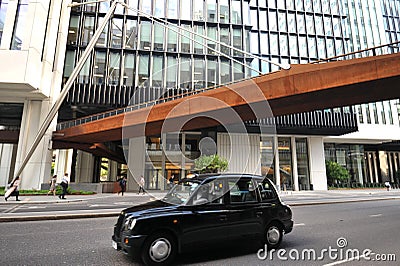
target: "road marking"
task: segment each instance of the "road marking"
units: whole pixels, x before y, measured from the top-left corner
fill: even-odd
[[[43,209],[47,207],[44,206],[31,206],[27,208],[30,209],[40,209],[38,208]]]
[[[324,266],[332,266],[342,264],[356,260],[358,261],[362,258],[364,258],[367,256],[365,255],[360,255],[362,256],[358,256],[343,260],[334,262],[328,264],[324,264]]]
[[[305,226],[305,224],[303,223],[296,223],[298,224],[294,224],[294,226]]]
[[[376,214],[372,215],[369,215],[369,217],[379,217],[383,215],[381,214]]]

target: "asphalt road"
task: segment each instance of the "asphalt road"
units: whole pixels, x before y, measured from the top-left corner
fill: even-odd
[[[276,252],[272,254],[272,259],[260,260],[257,256],[260,246],[256,244],[243,242],[233,243],[225,247],[206,251],[196,251],[182,256],[177,260],[177,265],[320,265],[335,263],[329,265],[399,265],[400,255],[399,247],[400,239],[399,221],[400,217],[400,205],[398,200],[386,200],[354,203],[305,206],[293,207],[295,226],[293,232],[285,236],[282,246],[286,253],[281,255],[285,260],[279,259]],[[100,218],[96,219],[84,219],[4,223],[0,223],[0,265],[132,265],[131,260],[123,254],[112,249],[110,239],[116,218]],[[358,261],[344,262],[345,257],[340,258],[340,250],[344,253],[349,249],[357,249],[362,253],[364,249],[369,249],[376,253],[388,255],[392,254],[396,255],[397,262],[387,262],[367,261],[363,258]],[[336,260],[331,260],[326,252],[322,261],[310,260],[292,260],[289,255],[296,256],[295,249],[301,254],[305,250],[313,249],[319,257],[322,249],[338,249]],[[337,242],[340,237],[342,242],[348,244],[339,249]],[[377,258],[371,255],[371,259]]]

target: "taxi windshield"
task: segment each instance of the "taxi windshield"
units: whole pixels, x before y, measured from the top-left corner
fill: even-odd
[[[200,181],[196,180],[185,180],[187,181],[182,181],[174,185],[166,195],[163,199],[163,201],[173,204],[179,204],[177,205],[185,204],[196,189],[200,184]]]

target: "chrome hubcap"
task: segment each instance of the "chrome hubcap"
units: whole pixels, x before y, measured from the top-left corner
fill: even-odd
[[[268,243],[272,244],[273,245],[278,243],[280,238],[280,229],[275,226],[271,226],[273,227],[270,227],[267,233],[267,239]]]
[[[171,250],[171,245],[169,241],[165,238],[158,238],[160,239],[156,239],[151,245],[149,251],[150,258],[154,261],[159,262],[163,261],[169,257]]]

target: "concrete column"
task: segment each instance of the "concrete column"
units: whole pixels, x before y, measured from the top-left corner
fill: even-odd
[[[278,191],[282,190],[281,189],[281,184],[280,186],[281,181],[280,176],[280,169],[279,158],[278,141],[278,137],[274,135],[273,146],[275,156],[274,163],[274,174],[276,182],[275,184]]]
[[[72,156],[73,150],[69,149],[71,150],[56,150],[55,153],[55,161],[54,172],[57,176],[57,182],[59,183],[64,175],[66,173],[70,174],[72,161]]]
[[[295,137],[291,137],[292,155],[292,172],[294,185],[294,189],[295,191],[299,191],[299,185],[298,174],[297,155],[296,142]]]
[[[218,155],[227,159],[228,161],[228,167],[227,172],[234,173],[240,173],[259,174],[261,173],[260,162],[260,134],[246,134],[224,133],[217,133],[217,149]]]
[[[10,167],[13,165],[13,157],[15,157],[15,149],[16,145],[12,144],[0,144],[0,186],[6,186],[12,178],[13,176],[13,171],[10,171],[14,168]]]
[[[378,152],[379,156],[379,163],[382,180],[382,182],[389,181],[390,181],[389,174],[388,161],[388,157],[386,152],[384,151],[380,151]]]
[[[389,175],[390,182],[394,182],[394,164],[393,166],[394,158],[394,154],[391,152],[387,152],[388,159]]]
[[[358,177],[359,183],[364,184],[363,175],[364,170],[362,164],[362,158],[363,157],[359,156],[360,152],[360,145],[355,145],[356,149],[356,156]]]
[[[374,183],[374,174],[372,168],[373,163],[372,158],[373,157],[371,153],[369,152],[367,152],[368,170],[369,168],[370,182],[373,183]]]
[[[378,167],[377,163],[377,159],[376,152],[373,152],[372,155],[374,156],[372,156],[374,168],[374,172],[373,175],[374,173],[375,182],[378,183],[379,183]]]
[[[129,139],[129,148],[127,162],[128,169],[127,186],[128,191],[138,190],[139,186],[138,187],[138,182],[140,178],[145,172],[145,148],[146,138],[144,137],[135,138]]]
[[[326,173],[325,158],[323,141],[322,137],[309,137],[309,149],[310,171],[310,178],[313,185],[313,190],[327,190],[327,180]]]
[[[108,172],[107,181],[115,181],[117,180],[118,168],[118,163],[114,161],[110,160],[109,159],[108,168]]]
[[[78,150],[77,153],[77,160],[75,172],[76,174],[76,178],[75,176],[76,183],[92,183],[93,179],[94,165],[94,157],[92,154]],[[72,155],[72,151],[71,149],[71,153]]]
[[[52,151],[50,150],[51,146],[51,135],[53,128],[50,127],[35,150],[32,156],[21,175],[21,189],[39,189],[42,183],[47,182],[51,173]],[[23,112],[16,160],[16,169],[18,169],[32,144],[44,117],[43,114],[47,114],[50,107],[49,101],[25,100]]]

